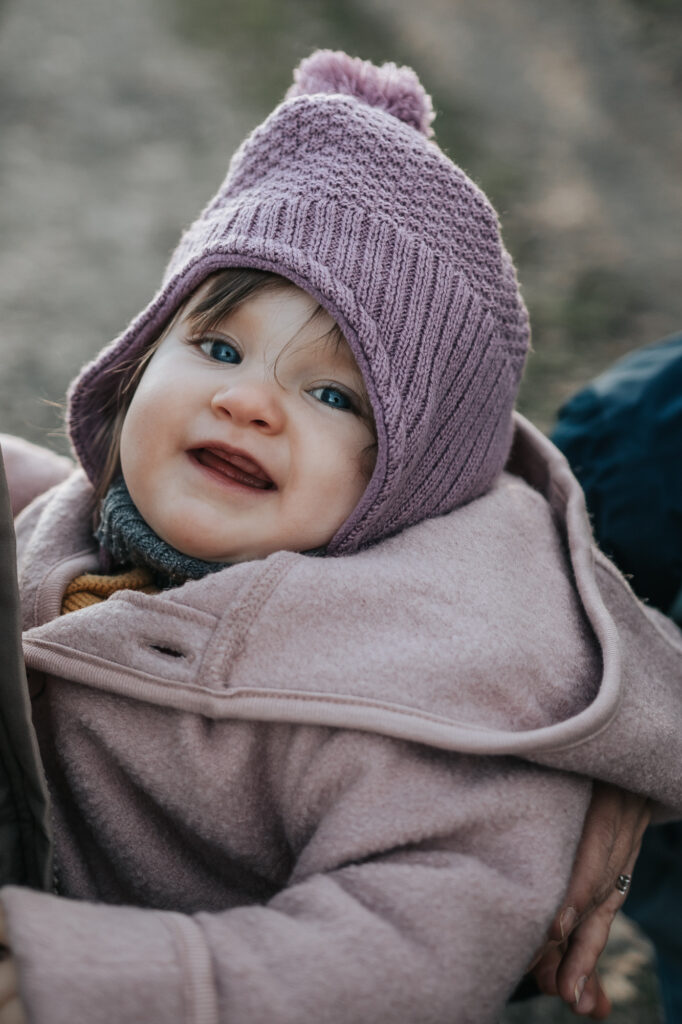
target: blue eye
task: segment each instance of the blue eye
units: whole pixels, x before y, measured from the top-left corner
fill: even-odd
[[[310,394],[321,402],[338,409],[349,410],[353,410],[353,403],[347,394],[336,387],[328,386],[321,386],[310,391]]]
[[[212,359],[226,363],[237,364],[241,363],[241,355],[233,345],[227,341],[222,339],[206,339],[199,344],[199,348],[208,356]]]

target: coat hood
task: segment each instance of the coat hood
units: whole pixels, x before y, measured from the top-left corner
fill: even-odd
[[[216,719],[292,722],[365,730],[457,752],[516,756],[595,777],[648,794],[667,810],[682,811],[682,791],[677,770],[661,771],[660,750],[667,749],[671,767],[682,759],[682,727],[678,695],[682,645],[677,628],[636,600],[618,571],[594,548],[581,491],[561,453],[519,416],[508,470],[488,493],[455,513],[429,520],[352,557],[319,560],[284,551],[153,596],[125,591],[78,614],[57,618],[62,590],[74,575],[96,563],[88,526],[89,483],[80,472],[31,507],[19,521],[20,567],[26,613],[24,649],[28,666],[98,689]]]
[[[485,195],[429,138],[432,104],[413,71],[390,64],[379,67],[337,52],[319,51],[301,65],[287,99],[241,145],[218,192],[182,238],[167,267],[158,293],[127,330],[81,372],[71,389],[68,419],[72,444],[90,481],[97,484],[107,446],[103,431],[116,413],[121,374],[111,374],[151,344],[181,305],[210,274],[225,267],[254,267],[281,275],[314,296],[342,328],[362,372],[373,409],[378,438],[376,468],[361,501],[327,546],[329,555],[352,552],[426,518],[446,513],[485,492],[502,470],[511,444],[513,407],[529,341],[528,320],[511,259],[503,245],[497,218]]]

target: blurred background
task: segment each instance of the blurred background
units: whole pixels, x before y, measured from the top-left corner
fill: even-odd
[[[80,365],[120,331],[151,296],[178,235],[218,187],[236,145],[272,108],[289,86],[292,66],[317,46],[346,49],[353,55],[413,65],[434,99],[439,144],[487,191],[500,214],[507,244],[515,259],[533,321],[533,346],[519,407],[545,430],[561,402],[595,373],[632,348],[682,328],[682,3],[675,0],[381,0],[54,0],[0,0],[0,428],[67,452],[61,421],[65,389]],[[622,920],[606,959],[607,982],[616,1001],[613,1022],[657,1021],[657,996],[647,948]],[[576,1019],[547,1000],[509,1012],[509,1022],[556,1022]]]

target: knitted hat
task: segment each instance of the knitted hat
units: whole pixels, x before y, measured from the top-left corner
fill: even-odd
[[[152,342],[175,311],[211,272],[227,267],[255,267],[283,275],[317,299],[343,329],[365,380],[377,427],[378,449],[375,471],[359,504],[329,543],[328,554],[348,553],[423,519],[449,511],[485,492],[503,468],[511,443],[513,407],[529,341],[528,321],[511,260],[503,245],[496,216],[486,197],[429,137],[433,113],[430,99],[412,69],[386,64],[379,66],[323,49],[302,62],[284,102],[241,144],[221,189],[182,238],[169,263],[159,293],[128,329],[79,374],[70,391],[69,427],[73,445],[89,478],[96,483],[104,455],[92,438],[116,383],[108,372]]]

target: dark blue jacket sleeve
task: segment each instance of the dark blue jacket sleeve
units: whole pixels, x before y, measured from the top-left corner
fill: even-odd
[[[682,333],[630,354],[599,377],[561,408],[553,440],[568,458],[585,491],[598,543],[629,576],[636,592],[667,613],[682,617]]]

